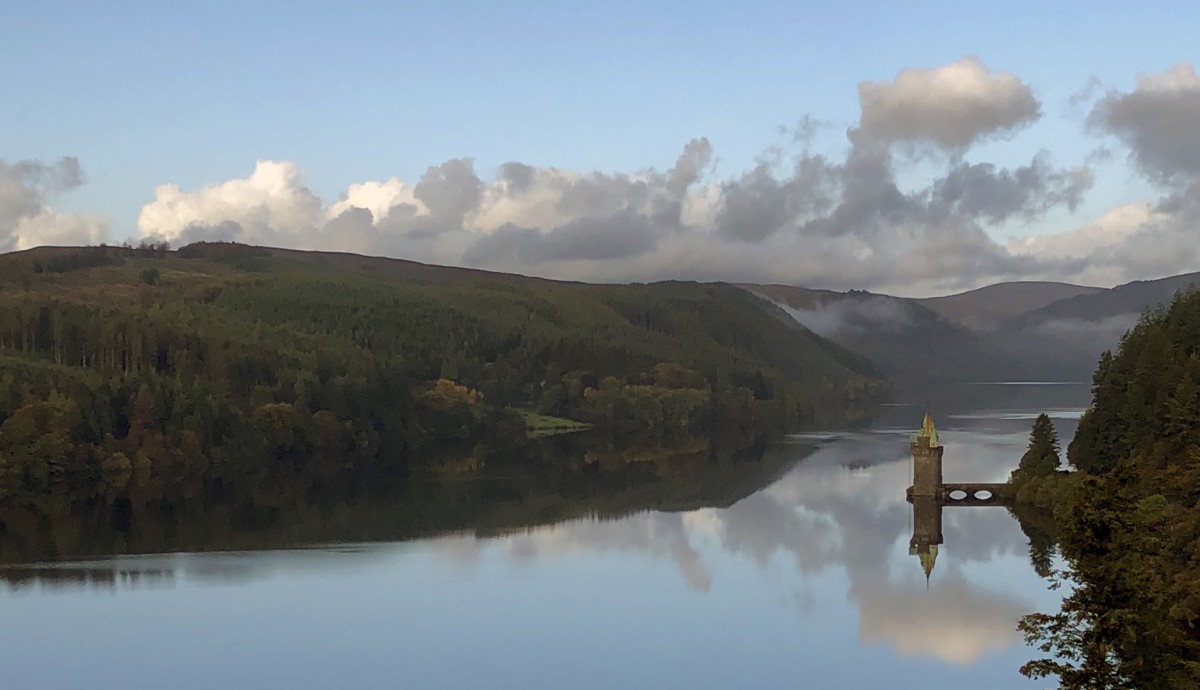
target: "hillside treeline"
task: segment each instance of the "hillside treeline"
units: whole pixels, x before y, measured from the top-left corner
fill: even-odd
[[[1074,475],[1046,475],[1067,488],[1055,509],[1060,550],[1070,567],[1061,576],[1069,587],[1060,613],[1027,616],[1021,624],[1027,638],[1053,656],[1028,664],[1024,671],[1035,676],[1058,675],[1063,688],[1200,688],[1200,291],[1179,293],[1169,306],[1149,311],[1123,339],[1117,352],[1104,354],[1094,375],[1093,403],[1081,419],[1067,456],[1077,471]]]
[[[523,410],[592,423],[598,433],[667,436],[710,434],[751,437],[816,421],[850,421],[865,415],[887,390],[867,363],[804,330],[759,299],[733,286],[686,283],[616,286],[573,284],[343,255],[306,254],[218,243],[189,245],[174,253],[161,246],[33,250],[0,259],[0,494],[38,493],[51,489],[199,475],[210,468],[331,458],[347,465],[394,463],[417,468],[446,452],[524,440]]]

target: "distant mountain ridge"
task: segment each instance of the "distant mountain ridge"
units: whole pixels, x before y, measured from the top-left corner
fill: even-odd
[[[900,387],[907,388],[924,383],[963,380],[994,380],[1020,376],[1021,369],[1019,362],[966,327],[942,316],[915,300],[861,291],[840,292],[775,285],[741,285],[745,289],[779,305],[804,326],[850,351],[867,358]]]
[[[1104,290],[1082,293],[1055,301],[1041,307],[1014,315],[1004,321],[1004,325],[1010,328],[1023,327],[1056,319],[1074,319],[1098,321],[1122,314],[1140,314],[1148,308],[1168,303],[1177,291],[1200,284],[1200,271],[1149,281],[1135,281]]]
[[[949,381],[977,381],[1028,378],[1044,380],[1088,380],[1102,351],[1115,348],[1124,334],[1147,308],[1169,303],[1176,291],[1200,284],[1200,272],[1147,281],[1136,281],[1110,288],[1037,281],[1000,283],[961,293],[931,298],[906,298],[854,290],[842,292],[775,285],[740,285],[748,290],[785,308],[797,321],[848,350],[868,358],[901,387]]]
[[[1065,299],[1103,292],[1103,288],[1091,287],[1057,282],[1023,281],[996,284],[957,294],[914,300],[948,319],[962,324],[974,330],[984,330],[996,326],[1001,322]]]

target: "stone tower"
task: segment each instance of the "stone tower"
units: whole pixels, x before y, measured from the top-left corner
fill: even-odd
[[[924,496],[940,498],[942,483],[942,456],[944,448],[939,444],[937,432],[931,414],[927,412],[920,431],[910,438],[910,447],[913,457],[913,480],[911,494],[913,498]]]

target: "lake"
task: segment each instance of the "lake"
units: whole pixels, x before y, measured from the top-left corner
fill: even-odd
[[[492,477],[409,484],[394,493],[352,489],[332,500],[300,491],[266,512],[206,499],[146,516],[133,509],[91,513],[76,509],[52,519],[9,512],[0,538],[0,667],[6,688],[706,688],[795,686],[819,688],[1044,687],[1017,674],[1031,654],[1014,627],[1024,612],[1056,609],[1059,598],[1032,569],[1027,538],[1005,508],[946,507],[941,521],[944,538],[929,576],[909,547],[914,512],[903,496],[911,474],[907,438],[930,407],[945,448],[945,481],[1003,481],[1016,465],[1038,412],[1050,412],[1065,447],[1089,398],[1088,384],[1047,384],[967,385],[906,397],[862,431],[800,434],[718,467],[669,459],[605,473],[603,456],[567,480]]]

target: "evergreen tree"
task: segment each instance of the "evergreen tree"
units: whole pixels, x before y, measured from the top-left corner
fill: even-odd
[[[1019,484],[1037,478],[1049,476],[1058,471],[1061,463],[1059,438],[1052,421],[1047,414],[1041,413],[1036,419],[1030,434],[1028,449],[1020,460],[1018,469],[1014,471],[1014,484]]]
[[[1038,483],[1035,472],[1045,471],[1047,436],[1036,431],[1018,473],[1034,474],[1021,494],[1054,494],[1061,554],[1070,568],[1059,576],[1071,586],[1059,613],[1027,615],[1020,624],[1027,640],[1052,656],[1028,663],[1022,672],[1035,677],[1057,675],[1062,688],[1200,688],[1200,290],[1179,292],[1169,306],[1150,310],[1123,339],[1117,352],[1103,355],[1094,377],[1093,402],[1081,421],[1068,453],[1079,473],[1049,477],[1043,482],[1050,491],[1031,491]],[[1058,491],[1077,483],[1074,491]]]

